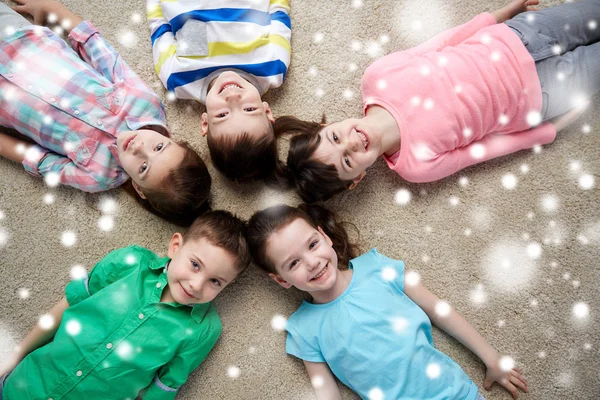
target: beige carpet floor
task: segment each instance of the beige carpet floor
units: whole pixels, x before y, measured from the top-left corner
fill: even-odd
[[[464,170],[452,177],[430,184],[408,184],[378,161],[358,188],[327,204],[358,226],[363,250],[375,247],[388,256],[405,260],[408,269],[419,272],[425,285],[460,311],[501,353],[513,357],[529,379],[530,391],[523,399],[598,399],[600,395],[600,302],[599,298],[600,220],[600,99],[596,96],[585,116],[539,152],[525,151]],[[51,189],[25,172],[20,165],[1,159],[0,168],[0,352],[7,353],[62,295],[73,265],[82,265],[88,270],[110,250],[136,243],[165,255],[169,238],[176,228],[135,207],[135,202],[119,189],[97,196],[65,188]],[[265,95],[276,115],[294,114],[304,119],[319,119],[324,112],[330,121],[361,114],[360,85],[362,72],[376,57],[413,46],[441,31],[503,5],[505,1],[382,0],[346,1],[293,0],[291,16],[293,25],[292,66],[284,86]],[[284,353],[285,333],[272,330],[271,321],[275,315],[289,316],[300,302],[297,293],[286,291],[253,268],[215,300],[225,328],[217,346],[180,392],[179,399],[313,399],[312,389],[301,362]],[[167,102],[164,91],[153,69],[144,0],[68,1],[64,1],[73,11],[92,21],[138,74],[165,98],[168,122],[176,136],[190,141],[208,161],[207,145],[199,134],[202,106],[185,101]],[[241,186],[227,183],[211,166],[214,179],[213,204],[247,218],[255,211],[277,202],[298,203],[294,193],[273,191],[258,183]],[[459,363],[476,384],[482,385],[485,368],[475,355],[438,329],[434,330],[435,345]],[[109,197],[118,203],[112,231],[99,230],[100,202]],[[72,247],[61,246],[61,236],[66,230],[75,233],[78,242]],[[497,386],[486,396],[490,399],[509,399],[509,394]],[[398,190],[406,190],[413,196],[404,206],[395,201]],[[504,177],[516,177],[516,187],[510,191],[503,187]],[[227,375],[229,367],[238,367],[241,375],[234,379]],[[350,390],[343,388],[344,399],[358,398]],[[55,197],[52,204],[43,203],[47,193]],[[591,179],[596,179],[593,188],[580,187]],[[574,310],[585,311],[585,304],[590,313],[581,317]],[[560,1],[543,1],[546,7]],[[288,150],[284,140],[281,155]]]

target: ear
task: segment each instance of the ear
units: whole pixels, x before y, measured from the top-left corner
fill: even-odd
[[[289,289],[292,285],[286,281],[276,274],[272,273],[267,274],[276,282],[281,286],[286,289]]]
[[[205,137],[207,135],[208,131],[208,116],[206,112],[202,114],[201,119],[201,136]]]
[[[366,171],[363,171],[359,176],[354,179],[352,184],[348,187],[349,190],[353,190],[358,184],[366,175]]]
[[[180,233],[176,232],[177,233],[174,233],[170,241],[168,252],[168,254],[169,258],[173,258],[178,249],[183,245],[183,237]]]
[[[324,237],[329,245],[330,246],[334,245],[333,244],[333,243],[329,236],[324,232],[320,226],[318,226],[317,229]]]
[[[268,119],[271,123],[274,123],[275,121],[274,117],[272,113],[269,105],[267,102],[263,102],[264,110],[265,108],[265,113]]]
[[[132,185],[135,190],[142,199],[146,199],[146,197],[143,192],[141,187],[136,183],[132,180]]]

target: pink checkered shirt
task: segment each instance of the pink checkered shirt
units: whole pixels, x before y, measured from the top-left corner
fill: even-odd
[[[151,125],[162,127],[168,136],[163,107],[158,97],[131,69],[91,23],[84,21],[72,30],[68,37],[71,48],[51,30],[38,26],[26,26],[0,42],[0,124],[14,129],[34,140],[38,144],[28,150],[23,165],[28,172],[36,176],[57,175],[61,184],[75,187],[87,192],[104,191],[121,185],[129,178],[120,165],[116,144],[119,132],[136,130]]]

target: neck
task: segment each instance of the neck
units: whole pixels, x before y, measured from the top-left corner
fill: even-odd
[[[352,270],[343,270],[345,271],[338,270],[336,282],[330,289],[322,291],[311,293],[315,304],[323,304],[328,303],[338,298],[348,287],[350,283],[352,276]]]
[[[381,143],[380,156],[384,154],[390,156],[400,150],[401,141],[400,137],[401,133],[397,123],[393,115],[384,108],[376,105],[368,106],[365,117],[363,119],[365,123],[370,124],[377,128],[372,133],[378,136],[379,142]]]

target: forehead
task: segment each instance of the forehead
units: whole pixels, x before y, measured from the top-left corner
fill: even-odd
[[[184,246],[187,255],[194,255],[203,263],[205,268],[209,274],[220,276],[228,280],[234,279],[239,273],[235,266],[237,261],[236,257],[226,250],[213,244],[205,238],[200,238],[198,239],[187,239],[184,244]]]
[[[237,113],[228,118],[221,120],[213,116],[209,118],[209,135],[216,137],[227,134],[228,135],[238,135],[246,131],[251,136],[258,136],[269,132],[268,126],[269,122],[263,110],[263,112],[250,114],[244,113]]]
[[[146,180],[147,184],[158,184],[174,169],[182,162],[186,150],[175,142],[172,142],[165,150],[158,155],[158,159],[153,164],[150,171],[150,175]],[[162,137],[166,140],[170,140],[169,139]]]
[[[266,248],[267,256],[276,264],[282,262],[284,258],[297,251],[303,247],[306,239],[318,231],[302,218],[296,218],[294,221],[272,233],[268,239]]]

